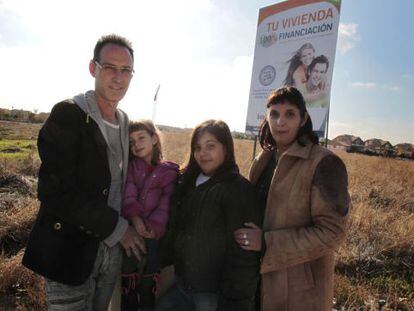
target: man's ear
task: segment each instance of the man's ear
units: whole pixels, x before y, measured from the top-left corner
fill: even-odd
[[[94,60],[91,60],[89,64],[89,71],[92,76],[95,77],[96,64]]]

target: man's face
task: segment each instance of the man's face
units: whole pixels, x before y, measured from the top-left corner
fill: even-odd
[[[124,97],[128,89],[132,76],[133,75],[128,72],[133,69],[133,60],[131,55],[127,48],[110,43],[105,45],[100,52],[100,58],[98,64],[92,60],[89,67],[90,72],[95,79],[95,89],[97,100],[111,105],[116,106],[120,100]]]
[[[325,79],[325,75],[327,70],[327,64],[325,63],[316,63],[310,74],[309,81],[310,82],[312,86],[319,86],[320,83]]]

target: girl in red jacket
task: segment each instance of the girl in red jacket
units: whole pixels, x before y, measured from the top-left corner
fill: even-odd
[[[156,281],[159,276],[160,266],[158,252],[158,240],[164,235],[170,206],[170,197],[173,192],[178,170],[178,164],[162,160],[162,151],[160,137],[157,129],[150,120],[143,120],[130,124],[129,128],[130,146],[130,160],[128,168],[128,174],[123,198],[122,215],[129,220],[136,230],[146,241],[147,255],[145,263],[136,259],[133,252],[127,251],[123,259],[122,274],[122,291],[121,310],[154,310],[154,297]]]

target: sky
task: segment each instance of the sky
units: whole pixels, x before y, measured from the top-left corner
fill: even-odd
[[[153,113],[153,99],[156,88],[161,83],[155,118],[156,123],[181,127],[192,127],[209,118],[224,119],[232,130],[244,131],[249,94],[258,14],[259,9],[281,1],[249,0],[153,0],[149,1],[117,0],[73,0],[69,1],[49,0],[0,0],[0,107],[30,110],[38,112],[48,112],[57,102],[93,88],[94,82],[87,69],[97,39],[104,34],[117,33],[131,39],[135,52],[135,73],[126,96],[119,105],[132,119],[151,118]],[[414,143],[414,70],[414,36],[411,24],[414,0],[381,1],[373,0],[343,0],[342,5],[331,95],[329,139],[341,134],[353,134],[363,139],[382,138],[394,144],[402,142]]]

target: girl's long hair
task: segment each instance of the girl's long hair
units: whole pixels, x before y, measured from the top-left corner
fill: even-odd
[[[305,146],[307,141],[311,141],[314,145],[319,143],[318,136],[314,133],[312,121],[310,116],[307,111],[305,101],[300,91],[294,87],[290,86],[285,87],[282,87],[276,90],[269,95],[266,106],[268,108],[273,105],[289,103],[295,106],[299,109],[301,118],[305,118],[306,114],[308,115],[307,121],[299,130],[296,139],[301,146]],[[276,150],[277,148],[277,143],[274,139],[270,131],[270,127],[266,117],[261,124],[259,132],[259,141],[262,148],[267,151]]]
[[[302,64],[301,57],[302,51],[305,49],[313,49],[311,50],[316,51],[311,43],[305,43],[294,53],[293,57],[289,60],[288,59],[289,66],[288,71],[286,77],[284,81],[284,85],[290,86],[294,86],[293,75],[294,73],[298,67]]]
[[[130,133],[143,130],[147,132],[150,136],[154,136],[155,135],[157,139],[157,143],[153,146],[153,155],[151,161],[152,164],[155,165],[159,164],[162,160],[163,159],[162,150],[161,136],[159,131],[158,129],[151,120],[146,119],[142,119],[134,122],[130,122],[129,125],[129,133]],[[131,152],[129,156],[132,156]]]

